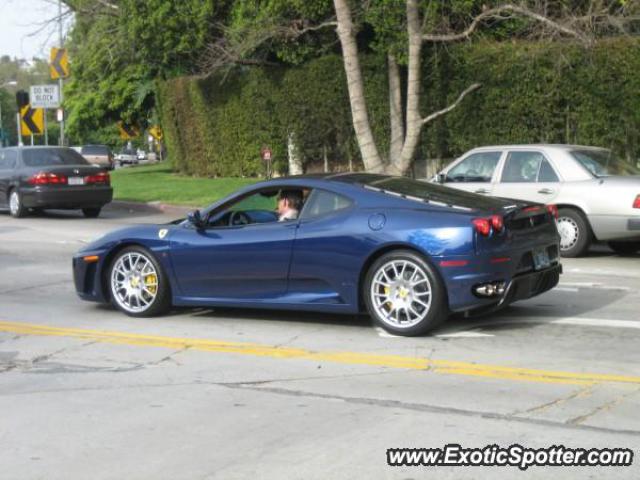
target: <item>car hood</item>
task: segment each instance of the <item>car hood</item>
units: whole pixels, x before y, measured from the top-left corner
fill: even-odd
[[[96,253],[102,251],[109,250],[121,244],[139,244],[151,249],[155,249],[168,246],[168,241],[173,231],[178,228],[183,228],[174,224],[147,224],[126,227],[112,231],[92,241],[78,252],[78,254]]]

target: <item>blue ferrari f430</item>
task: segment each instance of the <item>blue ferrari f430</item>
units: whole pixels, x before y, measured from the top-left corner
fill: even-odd
[[[556,207],[513,200],[490,198],[406,178],[364,173],[358,174],[310,175],[278,179],[255,184],[183,219],[169,224],[136,226],[115,231],[84,247],[73,259],[74,282],[79,296],[86,300],[109,303],[131,316],[157,316],[173,306],[213,306],[284,309],[345,313],[368,312],[376,323],[396,335],[415,335],[427,333],[454,312],[489,311],[542,293],[557,285],[562,268],[559,262],[559,237],[555,221]],[[287,215],[278,214],[283,203],[288,207]]]

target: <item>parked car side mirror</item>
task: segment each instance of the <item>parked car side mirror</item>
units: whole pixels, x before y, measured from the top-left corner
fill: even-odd
[[[205,227],[201,214],[199,210],[195,210],[193,211],[188,213],[187,220],[199,230]]]
[[[442,184],[446,183],[447,177],[446,173],[438,173],[436,176],[436,182],[440,184]]]

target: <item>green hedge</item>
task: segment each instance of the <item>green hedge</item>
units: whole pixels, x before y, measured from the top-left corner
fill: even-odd
[[[588,51],[576,45],[557,43],[475,43],[444,49],[427,49],[425,53],[423,113],[443,107],[471,83],[480,82],[483,88],[469,96],[458,109],[424,129],[418,156],[445,158],[455,156],[475,146],[490,144],[546,142],[577,143],[605,146],[630,159],[639,157],[640,98],[640,42],[632,39],[600,41]],[[264,167],[259,157],[260,148],[265,145],[272,147],[277,169],[286,173],[287,136],[294,131],[300,153],[308,170],[320,169],[325,148],[333,170],[345,170],[349,159],[353,157],[356,168],[361,168],[353,132],[342,60],[339,56],[330,55],[293,68],[248,68],[205,79],[179,78],[158,84],[158,97],[162,123],[169,152],[177,169],[184,173],[211,176],[254,176],[262,174]],[[389,125],[386,70],[380,58],[364,56],[363,61],[370,118],[382,152],[387,149]]]

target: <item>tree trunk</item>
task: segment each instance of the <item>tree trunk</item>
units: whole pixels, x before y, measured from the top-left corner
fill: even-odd
[[[391,136],[390,140],[389,161],[391,163],[399,160],[404,142],[404,128],[402,114],[402,98],[401,89],[400,70],[396,60],[392,54],[388,54],[388,71],[390,118],[390,130]]]
[[[407,0],[406,5],[407,12],[408,52],[406,120],[406,134],[399,158],[394,158],[387,168],[388,174],[403,175],[409,168],[419,141],[422,122],[420,111],[421,75],[420,76],[421,62],[422,36],[417,0]]]
[[[287,139],[287,151],[288,157],[289,175],[298,175],[303,174],[302,162],[301,161],[295,139],[295,135],[293,132],[289,132]]]
[[[384,170],[384,166],[376,145],[370,125],[364,94],[364,84],[361,71],[356,40],[351,11],[348,0],[333,0],[337,19],[337,32],[341,43],[349,96],[354,128],[365,168],[369,172],[380,172]]]

